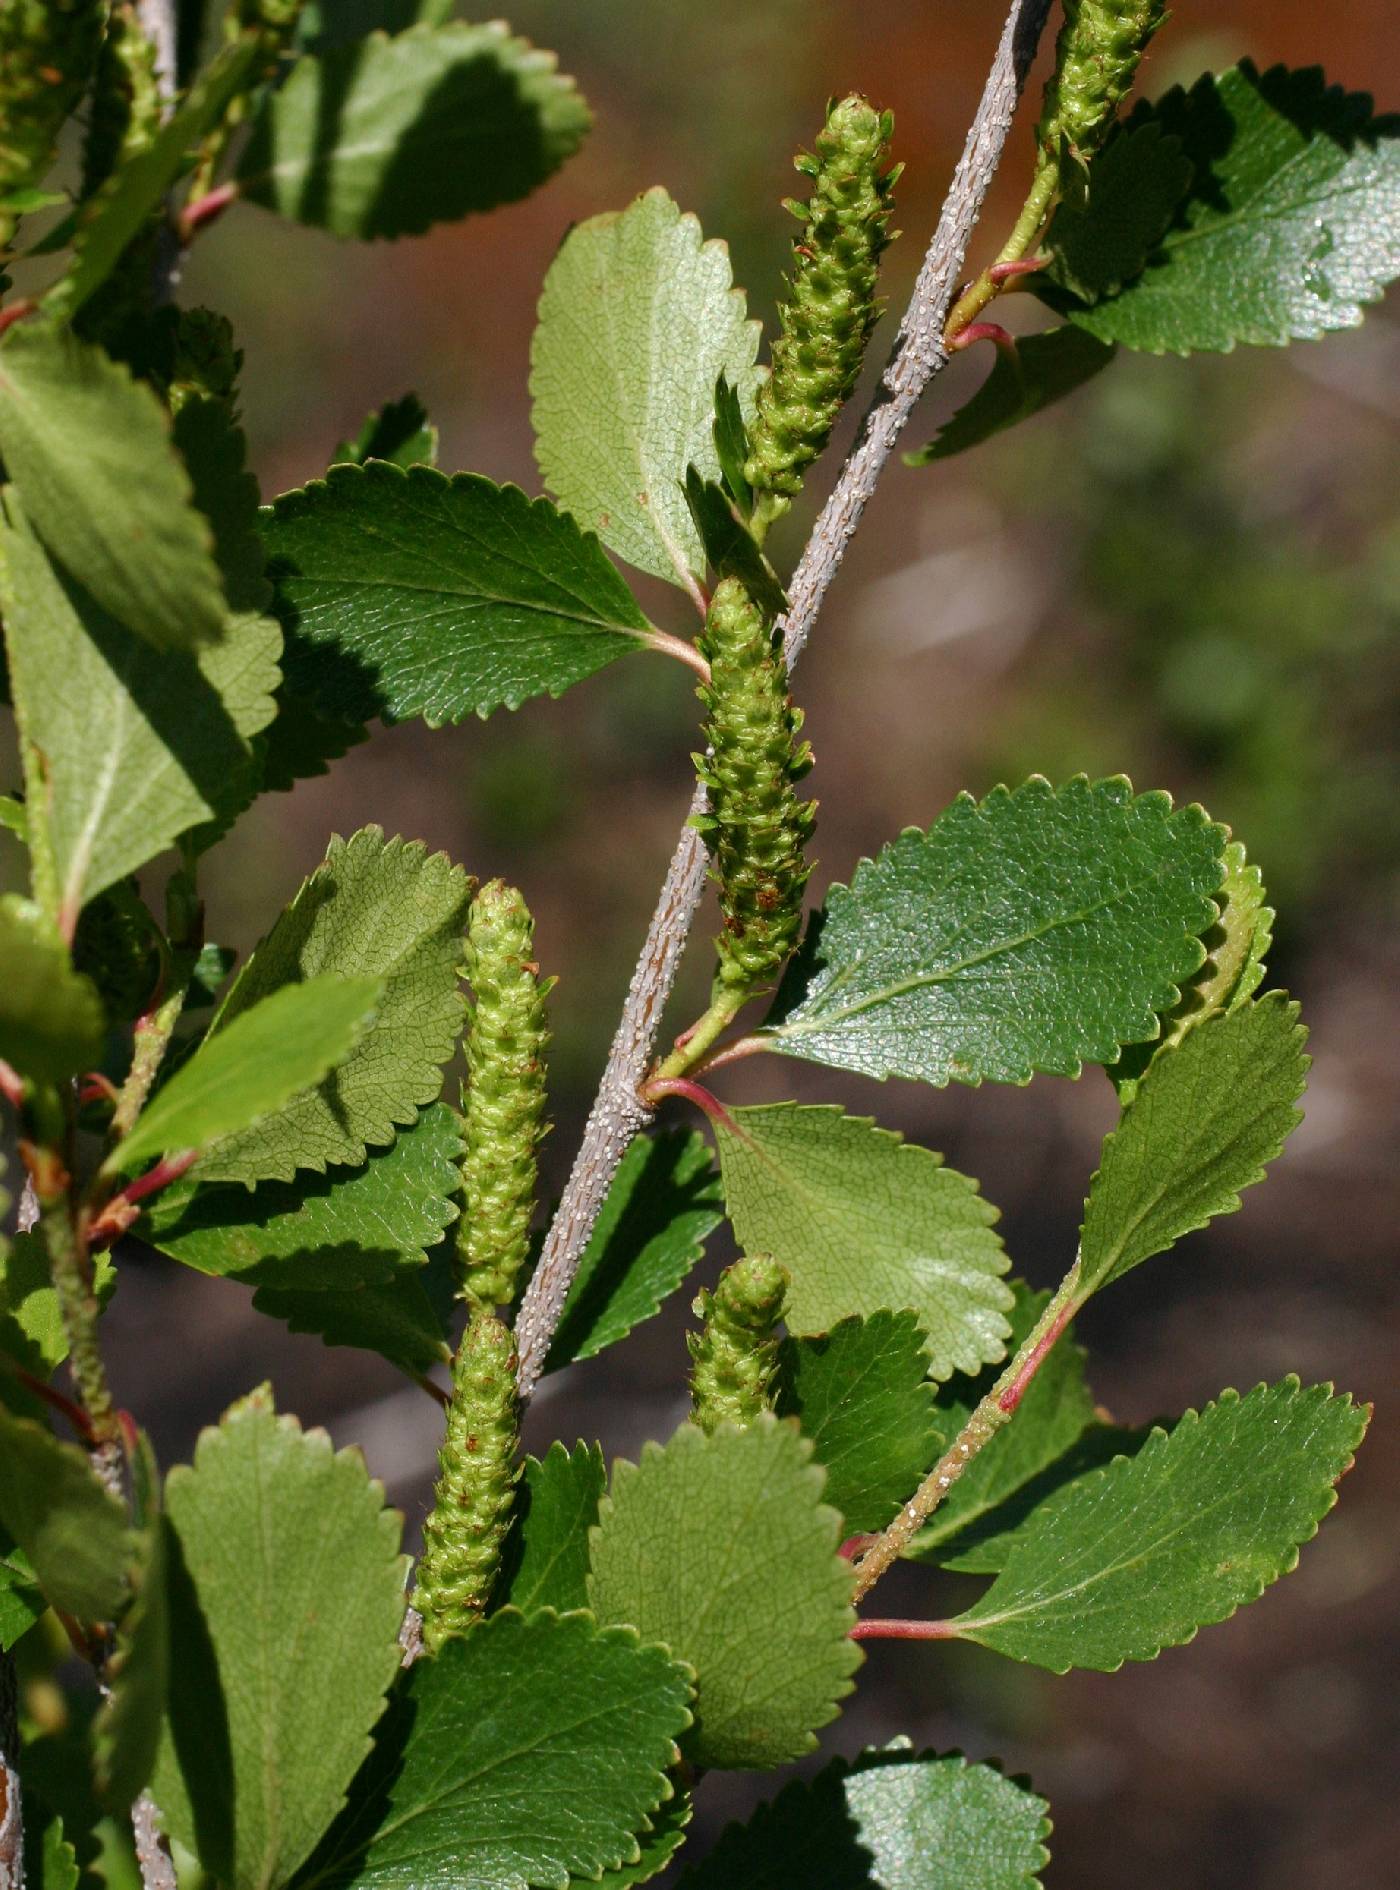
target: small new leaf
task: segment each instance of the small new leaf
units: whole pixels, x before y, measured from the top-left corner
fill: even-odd
[[[1081,1237],[1081,1297],[1086,1297],[1220,1214],[1239,1209],[1241,1189],[1258,1181],[1302,1116],[1298,1106],[1310,1061],[1305,1053],[1306,1031],[1298,1022],[1298,1007],[1278,991],[1208,1017],[1152,1059],[1117,1127],[1105,1140],[1100,1167],[1091,1184]]]
[[[763,1031],[772,1049],[878,1078],[899,1075],[938,1084],[992,1080],[1025,1083],[1037,1071],[1077,1077],[1085,1061],[1112,1063],[1123,1044],[1155,1038],[1159,1014],[1175,1005],[1181,984],[1204,961],[1200,935],[1214,922],[1225,835],[1196,805],[1175,809],[1163,792],[1135,796],[1125,778],[1075,779],[1057,790],[1035,776],[1014,791],[998,787],[982,803],[961,795],[927,832],[912,828],[856,870],[850,886],[834,885],[785,978]]]
[[[556,1440],[542,1459],[526,1456],[515,1500],[515,1512],[492,1602],[493,1612],[506,1604],[528,1615],[547,1607],[563,1613],[588,1607],[589,1532],[596,1523],[607,1480],[601,1446],[579,1443],[572,1452]]]
[[[781,584],[721,485],[703,477],[693,464],[686,471],[685,490],[687,506],[702,543],[706,559],[719,578],[736,578],[770,623],[786,610],[788,601]]]
[[[727,247],[703,238],[698,224],[657,187],[637,198],[625,211],[592,217],[572,229],[546,277],[532,351],[531,385],[537,460],[546,483],[563,505],[630,565],[683,586],[704,573],[704,553],[683,492],[688,466],[695,465],[702,479],[719,479],[721,467],[713,436],[716,378],[724,372],[747,420],[761,374],[756,366],[760,326],[747,318],[744,293],[733,286]]]
[[[554,697],[619,657],[645,646],[649,624],[595,537],[547,501],[472,474],[443,475],[425,466],[402,468],[379,460],[363,467],[335,466],[324,479],[282,496],[264,517],[263,527],[288,636],[287,671],[290,687],[322,711],[353,720],[420,716],[433,727],[547,694]]]
[[[155,1096],[108,1159],[108,1168],[129,1170],[154,1156],[177,1150],[204,1150],[280,1111],[345,1061],[373,1022],[386,985],[382,978],[342,978],[329,974],[278,989],[208,1038]]]
[[[876,1311],[867,1318],[842,1319],[824,1336],[786,1340],[781,1350],[776,1411],[797,1418],[827,1473],[825,1499],[841,1511],[847,1535],[884,1529],[939,1455],[942,1434],[935,1413],[924,1337],[913,1312]]]
[[[1310,1539],[1335,1500],[1333,1485],[1348,1468],[1370,1412],[1324,1386],[1304,1388],[1291,1376],[1274,1387],[1261,1385],[1244,1398],[1229,1390],[1200,1413],[1186,1412],[1169,1434],[1157,1429],[1140,1450],[1080,1479],[1042,1508],[981,1601],[951,1624],[957,1635],[1019,1660],[1064,1673],[1073,1666],[1113,1672],[1127,1660],[1152,1660],[1164,1647],[1190,1641],[1201,1626],[1222,1622],[1296,1565],[1299,1545]]]
[[[438,1098],[442,1067],[454,1049],[465,1006],[456,979],[471,882],[441,854],[429,855],[421,844],[387,839],[373,826],[331,842],[325,862],[308,880],[242,970],[211,1026],[211,1044],[239,1017],[272,992],[322,975],[385,980],[374,1023],[329,1081],[249,1130],[230,1137],[200,1170],[204,1180],[290,1180],[298,1169],[364,1161],[368,1148],[390,1144],[398,1128],[414,1122],[420,1107]]]
[[[400,1518],[386,1507],[357,1450],[335,1453],[326,1434],[277,1416],[265,1389],[234,1406],[198,1443],[193,1466],[176,1468],[167,1479],[166,1501],[183,1571],[205,1625],[217,1678],[193,1718],[173,1702],[152,1789],[168,1829],[233,1890],[257,1890],[288,1882],[341,1807],[399,1664],[405,1563],[399,1552]],[[226,1775],[211,1787],[226,1813],[225,1854],[209,1854],[207,1789],[220,1721],[226,1732]],[[177,1641],[172,1666],[174,1681],[181,1679],[181,1648]]]
[[[570,1287],[547,1361],[547,1371],[595,1355],[659,1312],[663,1301],[684,1282],[701,1257],[706,1239],[724,1216],[720,1187],[704,1137],[692,1131],[669,1130],[635,1138],[623,1156]]]
[[[674,1761],[676,1739],[689,1722],[687,1670],[660,1647],[641,1645],[629,1630],[598,1627],[587,1614],[522,1616],[513,1609],[496,1614],[412,1669],[376,1740],[376,1751],[352,1793],[351,1806],[302,1880],[303,1890],[403,1890],[404,1885],[471,1885],[476,1890],[565,1890],[572,1876],[592,1879],[641,1855],[637,1835],[671,1795],[665,1772]]]
[[[861,1655],[851,1640],[850,1567],[836,1555],[841,1518],[822,1501],[823,1473],[811,1462],[812,1446],[790,1425],[765,1414],[744,1431],[726,1427],[709,1436],[687,1424],[664,1447],[648,1442],[637,1465],[619,1461],[593,1537],[589,1596],[599,1621],[631,1625],[689,1664],[696,1676],[696,1725],[685,1747],[696,1765],[737,1768],[777,1765],[813,1749],[816,1729],[834,1719]]]
[[[1217,76],[1206,75],[1189,91],[1175,89],[1151,106],[1140,106],[1127,123],[1130,137],[1149,121],[1178,142],[1194,176],[1170,225],[1138,274],[1091,306],[1071,308],[1071,318],[1101,340],[1157,354],[1231,350],[1236,344],[1279,345],[1354,325],[1400,271],[1400,117],[1373,117],[1371,98],[1328,85],[1319,68],[1258,70],[1245,62]],[[1090,166],[1090,217],[1096,212]]]
[[[346,238],[397,238],[523,198],[545,181],[578,147],[592,119],[572,80],[557,73],[554,55],[534,48],[499,23],[419,26],[391,38],[380,33],[300,58],[280,87],[267,89],[236,172],[241,195],[296,221]]]
[[[785,1321],[793,1334],[822,1334],[852,1315],[867,1317],[883,1309],[912,1309],[924,1335],[928,1370],[938,1380],[1003,1359],[1013,1294],[1001,1278],[1009,1264],[994,1226],[998,1212],[980,1197],[974,1181],[944,1166],[941,1156],[833,1107],[788,1104],[738,1108],[716,1124],[726,1202],[739,1244],[747,1251],[769,1253],[787,1269],[790,1281]]]
[[[1115,350],[1068,323],[1042,334],[1020,338],[1012,353],[997,348],[990,374],[969,401],[949,418],[929,445],[904,456],[908,465],[924,465],[950,458],[1029,418],[1073,392],[1103,370],[1112,361]]]
[[[971,1764],[960,1755],[916,1754],[903,1739],[884,1749],[865,1751],[853,1762],[837,1758],[811,1781],[792,1781],[744,1825],[730,1825],[706,1860],[683,1875],[680,1890],[788,1890],[797,1883],[818,1890],[1033,1890],[1049,1857],[1044,1843],[1050,1829],[1045,1801],[989,1764]]]
[[[436,465],[438,445],[438,430],[431,422],[424,406],[415,394],[410,393],[369,414],[354,440],[342,441],[331,456],[331,464],[345,463],[361,465],[370,460],[384,460],[403,468],[419,464]]]
[[[64,328],[23,323],[9,335],[0,351],[0,452],[33,527],[56,562],[116,621],[160,650],[182,650],[222,635],[226,610],[208,524],[192,506],[192,486],[170,436],[170,423],[155,394],[120,365]]]

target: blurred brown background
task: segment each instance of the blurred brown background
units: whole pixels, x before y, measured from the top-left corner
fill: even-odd
[[[820,887],[909,823],[926,824],[955,792],[1026,773],[1116,772],[1204,803],[1245,838],[1280,909],[1274,976],[1302,998],[1317,1054],[1306,1119],[1276,1175],[1242,1211],[1137,1274],[1084,1320],[1098,1394],[1120,1419],[1138,1421],[1294,1370],[1378,1401],[1370,1442],[1299,1572],[1253,1608],[1151,1666],[1058,1680],[967,1650],[876,1647],[825,1749],[849,1751],[900,1732],[1028,1772],[1053,1803],[1053,1884],[1084,1890],[1299,1890],[1399,1882],[1396,1427],[1395,974],[1400,854],[1394,704],[1400,600],[1400,304],[1316,344],[1185,362],[1130,358],[1054,413],[945,468],[891,468],[797,676],[818,760]],[[904,177],[887,295],[903,306],[1003,16],[1000,0],[707,0],[519,0],[509,18],[577,75],[599,119],[583,154],[529,204],[398,246],[344,247],[242,210],[200,242],[184,294],[228,311],[247,351],[244,403],[257,467],[268,495],[314,475],[367,409],[414,387],[443,431],[442,463],[536,489],[526,373],[534,299],[566,226],[659,181],[729,244],[755,311],[770,316],[791,224],[778,207],[828,94],[858,88],[894,108]],[[376,821],[522,884],[538,916],[539,958],[559,975],[548,1188],[560,1186],[687,794],[695,703],[682,668],[637,659],[550,703],[457,730],[383,729],[323,779],[263,802],[207,866],[210,936],[246,952],[322,853],[328,834]],[[281,1403],[357,1442],[414,1522],[430,1484],[436,1407],[371,1357],[327,1350],[253,1317],[245,1292],[144,1262],[109,1319],[116,1380],[173,1461],[227,1399],[271,1374]],[[1101,1074],[1012,1091],[878,1087],[757,1060],[722,1087],[737,1100],[797,1093],[877,1115],[981,1178],[1020,1270],[1049,1285],[1072,1259],[1081,1196],[1114,1107]],[[1150,92],[1237,57],[1311,63],[1400,107],[1389,0],[1318,9],[1284,0],[1181,0],[1144,77]],[[685,1296],[623,1349],[552,1381],[530,1415],[530,1443],[595,1434],[613,1451],[668,1432],[683,1413]],[[991,252],[1027,178],[1029,127],[1017,131],[975,255]],[[708,1779],[699,1798],[700,1835],[773,1789],[767,1779]],[[987,369],[975,351],[942,377],[907,443],[923,440]],[[927,1609],[933,1577],[915,1570],[890,1580],[886,1611]],[[674,1021],[694,1015],[709,970],[704,947],[694,952]],[[660,620],[689,635],[685,597],[656,586],[646,596]],[[796,557],[804,515],[774,540],[780,562]]]

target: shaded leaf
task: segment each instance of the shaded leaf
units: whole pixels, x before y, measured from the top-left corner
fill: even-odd
[[[0,1652],[7,1652],[45,1612],[48,1604],[36,1583],[33,1568],[28,1559],[0,1528]]]
[[[596,539],[549,502],[469,473],[450,478],[424,466],[401,468],[378,461],[363,467],[335,466],[324,479],[282,496],[263,519],[288,635],[287,672],[290,688],[321,710],[351,720],[421,716],[433,727],[546,694],[552,696],[644,644],[649,624]]]
[[[150,1203],[142,1235],[163,1252],[204,1273],[301,1291],[388,1283],[400,1270],[426,1266],[427,1253],[454,1219],[462,1136],[457,1115],[439,1102],[423,1110],[416,1123],[402,1130],[388,1149],[373,1153],[361,1168],[318,1176],[303,1174],[290,1183],[265,1181],[251,1193],[240,1184],[211,1184],[184,1191],[168,1190]]]
[[[1166,134],[1161,124],[1148,114],[1118,128],[1091,161],[1085,194],[1062,199],[1041,248],[1049,252],[1048,280],[1089,304],[1140,275],[1167,228],[1192,179],[1193,166],[1176,137]]]
[[[1151,106],[1140,106],[1129,121],[1130,133],[1150,121],[1178,142],[1195,172],[1178,212],[1141,273],[1093,306],[1069,310],[1073,320],[1102,340],[1153,353],[1231,350],[1238,342],[1273,346],[1354,325],[1400,270],[1400,117],[1373,117],[1371,98],[1328,86],[1320,69],[1273,68],[1262,75],[1247,61],[1219,75],[1204,75],[1189,92],[1175,89]]]
[[[1078,389],[1104,369],[1112,361],[1115,350],[1068,323],[1045,333],[1019,338],[1012,353],[996,349],[990,373],[974,395],[945,422],[929,445],[904,456],[908,465],[923,465],[950,458],[1033,416]]]
[[[101,1052],[105,1028],[101,1001],[90,979],[74,971],[69,954],[53,923],[34,902],[15,894],[0,895],[0,959],[5,971],[0,983],[0,1055],[21,1074],[44,1083],[57,1083],[95,1065]]]
[[[370,459],[385,460],[404,468],[414,464],[436,465],[438,445],[438,430],[430,421],[426,410],[416,394],[409,393],[370,414],[353,440],[343,441],[332,455],[331,463],[363,464]]]
[[[738,580],[766,617],[776,619],[787,607],[787,597],[777,577],[719,483],[705,480],[693,465],[687,469],[685,484],[686,501],[696,530],[699,534],[707,561],[719,578],[732,577]]]
[[[41,1825],[38,1817],[26,1818],[24,1878],[28,1890],[77,1890],[80,1874],[76,1851],[65,1835],[62,1818],[54,1817]]]
[[[866,1750],[853,1762],[838,1758],[810,1781],[793,1781],[743,1825],[730,1825],[711,1854],[682,1877],[680,1890],[788,1890],[798,1882],[807,1890],[1033,1890],[1049,1857],[1044,1844],[1050,1828],[1045,1801],[989,1764],[971,1764],[960,1755],[915,1754],[902,1739],[884,1750]]]
[[[173,1732],[162,1745],[153,1791],[171,1835],[190,1848],[234,1890],[284,1883],[312,1849],[343,1802],[399,1664],[405,1561],[399,1554],[400,1520],[368,1477],[358,1451],[334,1452],[324,1431],[303,1432],[293,1419],[276,1417],[265,1389],[234,1406],[198,1443],[193,1466],[173,1469],[166,1484],[167,1512],[212,1645],[227,1723],[230,1774],[222,1781],[230,1810],[231,1856],[212,1856],[201,1845],[187,1779],[191,1765],[207,1764],[207,1753],[186,1757],[199,1732],[172,1719]]]
[[[1012,1293],[1001,1278],[1009,1264],[994,1226],[998,1212],[979,1196],[975,1182],[944,1165],[941,1156],[833,1107],[786,1104],[738,1108],[715,1124],[728,1211],[742,1249],[771,1254],[791,1275],[784,1315],[790,1332],[804,1334],[827,1332],[842,1319],[886,1309],[911,1309],[923,1331],[930,1374],[939,1379],[1004,1358]]]
[[[785,1340],[781,1349],[776,1411],[797,1418],[827,1473],[825,1499],[841,1511],[847,1534],[879,1531],[888,1525],[938,1455],[941,1434],[935,1423],[924,1338],[914,1313],[878,1311],[868,1317],[843,1319],[824,1337]]]
[[[1174,810],[1165,793],[1134,794],[1122,776],[1092,783],[1080,776],[1057,790],[1037,776],[1012,791],[999,787],[980,803],[961,795],[927,832],[910,828],[873,860],[859,864],[849,887],[833,886],[784,979],[763,1032],[775,1050],[883,1079],[892,1074],[933,1082],[1027,1081],[1035,1071],[1078,1076],[1084,1061],[1111,1062],[1124,1044],[1157,1036],[1159,1019],[1205,956],[1198,938],[1217,917],[1210,895],[1220,883],[1225,835],[1196,805]]]
[[[157,1509],[139,1535],[136,1559],[135,1595],[120,1626],[116,1647],[105,1672],[109,1692],[93,1726],[94,1767],[100,1797],[113,1810],[126,1811],[149,1783],[155,1768],[167,1701],[170,1660],[169,1535],[166,1519]]]
[[[205,1180],[290,1180],[299,1169],[364,1161],[368,1148],[387,1145],[441,1090],[441,1067],[453,1053],[464,1010],[457,974],[471,881],[442,854],[429,855],[422,844],[387,839],[371,825],[346,840],[334,837],[322,866],[308,879],[238,976],[211,1026],[211,1043],[247,1010],[281,987],[324,975],[385,980],[374,1023],[329,1081],[254,1128],[229,1138],[200,1170]]]
[[[957,1634],[1011,1657],[1062,1672],[1077,1666],[1112,1672],[1128,1660],[1151,1660],[1166,1646],[1191,1641],[1200,1627],[1224,1620],[1296,1565],[1298,1551],[1336,1500],[1332,1487],[1349,1465],[1370,1414],[1324,1386],[1304,1388],[1292,1376],[1273,1387],[1261,1385],[1244,1398],[1229,1390],[1201,1413],[1187,1412],[1169,1434],[1156,1430],[1139,1451],[1080,1479],[1042,1508],[984,1597],[951,1625]]]
[[[343,1346],[375,1352],[409,1376],[418,1378],[451,1358],[446,1322],[438,1298],[416,1274],[402,1273],[386,1283],[336,1289],[260,1286],[254,1294],[254,1309],[286,1323],[292,1332],[319,1336],[327,1346]],[[447,1303],[451,1302],[452,1282],[449,1268],[444,1268]]]
[[[191,482],[172,443],[170,422],[154,392],[111,358],[65,329],[30,323],[14,328],[0,349],[0,451],[29,518],[50,554],[118,623],[160,649],[179,650],[222,634],[226,609],[207,524],[193,507]]]
[[[281,87],[266,92],[236,172],[242,196],[300,222],[343,237],[395,238],[518,200],[539,186],[577,149],[592,120],[573,82],[557,72],[555,56],[512,36],[502,22],[416,26],[392,39],[380,34],[298,59]]]
[[[1092,1418],[1094,1401],[1086,1380],[1084,1353],[1067,1330],[1036,1372],[1011,1424],[1004,1426],[967,1466],[907,1551],[917,1559],[944,1563],[946,1546],[961,1547],[984,1521],[1000,1514],[1003,1505],[1076,1442]],[[995,1366],[975,1377],[954,1379],[939,1389],[934,1414],[939,1436],[929,1466],[950,1447],[1000,1373]],[[1031,1290],[1024,1281],[1015,1280],[1008,1351],[1019,1350],[1043,1313],[1051,1294]]]
[[[528,1615],[546,1607],[562,1613],[588,1606],[589,1531],[598,1519],[599,1503],[608,1481],[601,1446],[579,1443],[572,1453],[556,1440],[542,1459],[526,1456],[515,1496],[512,1525],[493,1595],[492,1612],[508,1605]]]
[[[396,34],[418,24],[443,25],[453,16],[456,0],[306,0],[299,13],[293,43],[299,50],[318,51],[360,40],[376,30]]]
[[[0,1353],[37,1378],[47,1379],[68,1356],[69,1346],[56,1289],[52,1285],[47,1253],[41,1235],[32,1231],[19,1234],[8,1245],[0,1238]],[[100,1306],[104,1306],[115,1284],[115,1271],[105,1253],[93,1256],[93,1289]],[[0,1191],[0,1209],[5,1203]]]
[[[547,1370],[590,1357],[625,1337],[634,1327],[656,1314],[667,1296],[682,1284],[702,1255],[705,1240],[722,1219],[723,1209],[718,1179],[705,1138],[695,1132],[670,1130],[635,1138],[623,1155],[570,1287],[547,1361]]]
[[[760,325],[748,320],[743,292],[733,286],[726,245],[703,239],[699,224],[658,187],[637,198],[626,210],[588,218],[569,233],[546,277],[532,350],[531,384],[537,460],[546,483],[563,505],[630,565],[676,583],[702,575],[705,557],[682,488],[691,463],[703,479],[718,479],[721,469],[713,437],[716,380],[722,371],[737,393],[743,415],[750,418],[760,373],[756,366]]]
[[[1298,1106],[1310,1062],[1304,1050],[1307,1033],[1298,1022],[1298,1007],[1277,992],[1206,1018],[1151,1061],[1117,1127],[1105,1140],[1100,1168],[1092,1180],[1081,1237],[1080,1296],[1084,1298],[1217,1216],[1240,1208],[1240,1190],[1258,1181],[1302,1116]]]
[[[507,1609],[412,1668],[352,1797],[352,1810],[333,1831],[302,1886],[472,1885],[473,1890],[564,1890],[572,1873],[596,1881],[602,1871],[639,1857],[638,1833],[671,1792],[665,1773],[675,1757],[674,1741],[688,1722],[688,1672],[661,1647],[644,1646],[625,1629],[600,1629],[587,1614],[523,1616]]]
[[[205,1149],[274,1115],[346,1060],[373,1023],[385,988],[383,979],[325,976],[275,990],[216,1034],[211,1033],[187,1062],[163,1085],[112,1154],[105,1166],[129,1170],[153,1156],[176,1150]]]
[[[589,1594],[599,1620],[632,1625],[648,1640],[658,1639],[696,1672],[696,1724],[685,1749],[695,1765],[738,1768],[779,1764],[813,1749],[816,1729],[834,1719],[860,1660],[859,1648],[849,1640],[851,1569],[836,1553],[841,1518],[822,1502],[823,1477],[797,1428],[766,1416],[742,1431],[726,1426],[709,1435],[684,1425],[665,1447],[648,1442],[637,1465],[618,1461],[593,1539]]]
[[[744,470],[750,451],[747,427],[738,393],[721,370],[715,386],[715,417],[713,427],[713,438],[724,487],[746,517],[752,512],[753,494]]]
[[[103,1488],[82,1448],[61,1442],[38,1423],[12,1416],[0,1406],[0,1523],[27,1557],[36,1582],[51,1605],[86,1622],[109,1620],[121,1612],[129,1591],[127,1570],[131,1555],[131,1537],[123,1507]]]

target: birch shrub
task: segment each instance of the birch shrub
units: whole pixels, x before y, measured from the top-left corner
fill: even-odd
[[[789,1784],[706,1857],[686,1843],[707,1771],[799,1761],[855,1688],[867,1638],[959,1641],[1057,1673],[1151,1659],[1260,1598],[1314,1534],[1364,1433],[1366,1408],[1290,1376],[1152,1425],[1100,1413],[1072,1327],[1085,1303],[1240,1203],[1298,1123],[1309,1061],[1299,1008],[1267,976],[1272,914],[1260,873],[1224,819],[1122,779],[1008,782],[872,845],[847,884],[811,884],[812,764],[788,672],[913,397],[953,352],[981,344],[991,371],[912,463],[934,465],[1039,412],[1131,350],[1166,356],[1305,341],[1355,324],[1400,267],[1397,125],[1312,71],[1234,67],[1153,99],[1128,97],[1163,12],[1154,0],[1066,0],[1044,102],[1009,147],[1027,198],[999,253],[954,297],[963,244],[1047,8],[1013,7],[976,135],[874,409],[794,574],[769,559],[768,532],[813,474],[864,361],[899,176],[890,114],[853,94],[817,113],[776,332],[764,341],[720,243],[658,187],[567,232],[543,286],[530,380],[543,497],[436,465],[436,432],[412,395],[376,412],[309,485],[261,503],[238,422],[241,352],[224,318],[175,299],[179,252],[239,203],[350,239],[396,239],[522,198],[567,161],[589,129],[589,108],[550,55],[434,0],[231,0],[207,63],[195,58],[199,12],[145,5],[13,0],[1,21],[0,606],[19,767],[0,814],[29,889],[0,898],[0,1081],[19,1151],[0,1281],[0,1885],[73,1890],[84,1877],[241,1890],[634,1885],[674,1868],[682,1885],[1008,1890],[1040,1881],[1050,1820],[1032,1783],[900,1737]],[[536,1199],[554,993],[536,956],[528,894],[372,826],[339,838],[241,966],[204,935],[200,889],[252,801],[328,769],[376,719],[442,726],[553,696],[632,656],[698,672],[697,793],[565,1199],[546,1231]],[[267,1318],[381,1356],[447,1403],[439,1479],[416,1572],[369,1468],[254,1388],[203,1432],[190,1465],[160,1465],[141,1426],[142,1385],[109,1386],[101,1336],[131,1245],[252,1288]],[[942,1087],[1106,1071],[1122,1110],[1087,1187],[1079,1247],[1051,1293],[1021,1282],[977,1184],[861,1113],[722,1100],[727,1065],[756,1054]],[[521,1457],[519,1415],[543,1374],[598,1356],[682,1291],[726,1217],[744,1256],[694,1301],[689,1422],[612,1467],[587,1442]],[[719,894],[711,1003],[667,1048],[655,1037],[706,866]],[[955,1617],[881,1618],[870,1591],[899,1558],[984,1578]],[[65,1647],[92,1670],[59,1735],[44,1704]],[[1044,323],[1017,342],[992,316],[1006,292],[1036,297]],[[60,132],[75,113],[84,127],[77,185],[52,183]],[[652,623],[625,567],[671,582],[676,609]]]

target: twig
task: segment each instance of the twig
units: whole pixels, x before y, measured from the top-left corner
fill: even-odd
[[[941,337],[971,234],[1004,147],[1015,109],[1049,9],[1049,0],[1013,0],[977,113],[884,374],[854,446],[809,539],[791,584],[783,638],[789,667],[804,647],[828,589],[900,433],[930,380],[947,362]],[[574,1273],[625,1148],[652,1115],[637,1093],[651,1057],[660,1019],[700,899],[706,867],[705,842],[688,823],[676,848],[632,981],[581,1146],[517,1320],[520,1396],[528,1397],[539,1377]],[[697,790],[691,813],[703,810],[703,790]]]
[[[177,1890],[177,1879],[168,1843],[157,1824],[158,1810],[149,1793],[142,1793],[133,1805],[131,1815],[136,1857],[144,1890]]]
[[[17,1678],[12,1656],[0,1649],[0,1890],[25,1890],[21,1785],[17,1766],[18,1744]]]
[[[163,122],[172,115],[178,84],[178,0],[138,0],[138,17],[143,31],[155,49],[155,75]],[[179,277],[182,253],[178,233],[168,215],[160,228],[152,270],[151,291],[154,306],[161,307],[173,300]]]

